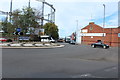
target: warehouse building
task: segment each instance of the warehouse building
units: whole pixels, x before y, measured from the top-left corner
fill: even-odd
[[[117,47],[120,43],[120,28],[116,27],[115,29],[115,27],[113,28],[109,27],[111,28],[104,28],[98,25],[93,22],[90,22],[89,25],[88,25],[85,27],[81,29],[81,40],[82,44],[89,44],[94,43],[98,40],[101,40],[102,42],[111,46]]]

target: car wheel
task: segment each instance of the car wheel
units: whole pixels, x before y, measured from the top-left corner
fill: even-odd
[[[95,45],[90,45],[94,48],[95,48]]]
[[[103,48],[106,49],[107,48],[104,44]]]

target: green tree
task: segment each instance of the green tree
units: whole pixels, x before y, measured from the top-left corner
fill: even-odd
[[[36,14],[35,15],[36,9],[31,8],[27,7],[26,7],[21,10],[23,11],[18,10],[18,9],[14,11],[13,10],[12,16],[12,20],[13,26],[17,28],[21,28],[22,32],[24,33],[31,32],[31,33],[34,31],[29,29],[31,28],[35,28],[39,26],[39,23],[36,21],[38,20]]]
[[[59,29],[58,31],[58,26],[57,26],[53,23],[46,23],[43,27],[45,30],[45,34],[48,35],[52,36],[54,39],[58,39],[59,35],[58,33]]]
[[[4,32],[3,36],[9,36],[7,37],[11,36],[13,34],[14,28],[11,23],[7,21],[7,19],[0,24],[4,27],[1,29],[5,31]],[[5,34],[6,35],[4,35],[4,34]]]
[[[21,21],[20,23],[21,17],[21,15],[22,11],[21,11],[17,9],[18,10],[13,11],[12,16],[11,20],[12,18],[12,23],[14,28],[19,28],[21,25]]]
[[[8,22],[6,18],[4,21],[2,21],[1,25],[3,26],[2,29],[2,31],[3,29],[6,34],[7,32],[7,28]]]
[[[34,28],[38,27],[39,23],[37,21],[37,17],[35,13],[36,11],[36,9],[31,8],[27,7],[25,8],[23,8],[23,14],[25,14],[21,16],[21,22],[23,22],[23,26],[22,26],[24,31],[25,30],[26,30],[31,27]],[[32,32],[32,30],[29,31]]]
[[[16,29],[17,28],[21,28],[21,31],[25,34],[23,35],[27,35],[24,33],[30,32],[32,36],[33,31],[34,33],[34,28],[36,28],[40,27],[39,23],[38,22],[40,16],[40,12],[37,10],[33,8],[25,7],[21,10],[17,9],[12,12],[11,19],[12,21],[11,22],[7,21],[7,18],[6,20],[2,22],[3,29],[5,32],[6,33],[12,35],[14,31],[15,33]]]

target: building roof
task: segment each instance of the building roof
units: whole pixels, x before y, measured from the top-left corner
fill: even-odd
[[[97,25],[95,26],[103,28],[103,25],[98,25],[93,22],[88,22],[90,23],[86,26],[81,29],[83,29],[89,26],[90,27],[89,25]],[[105,28],[118,28],[118,26],[109,25],[105,25],[104,29]]]
[[[102,27],[98,25],[93,22],[89,22],[89,24],[81,29],[91,28],[95,27],[102,28]]]
[[[104,28],[118,28],[118,26],[107,25],[106,24]]]

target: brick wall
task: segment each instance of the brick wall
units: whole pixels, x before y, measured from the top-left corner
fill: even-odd
[[[95,43],[97,40],[101,40],[105,42],[103,43],[110,45],[111,46],[115,46],[113,47],[118,46],[119,43],[120,45],[120,37],[118,37],[118,34],[120,30],[120,28],[104,28],[104,29],[100,26],[93,23],[95,22],[90,22],[92,23],[88,23],[90,24],[88,25],[81,30],[87,29],[89,31],[86,33],[104,33],[102,32],[106,33],[106,36],[105,37],[99,36],[82,36],[82,44],[88,44]]]

